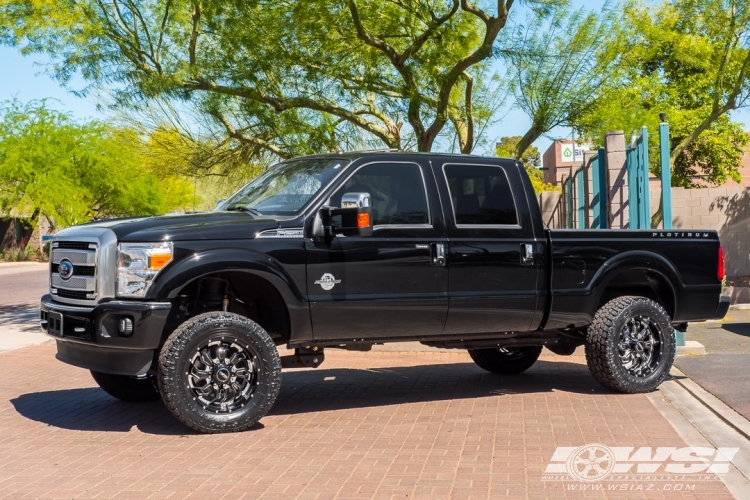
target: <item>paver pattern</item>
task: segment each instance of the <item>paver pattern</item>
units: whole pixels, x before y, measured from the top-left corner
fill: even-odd
[[[284,371],[281,394],[271,413],[252,430],[240,434],[198,435],[179,424],[160,403],[132,404],[116,401],[97,388],[87,372],[54,360],[55,345],[43,344],[0,354],[3,382],[0,393],[0,498],[201,498],[312,498],[455,499],[494,498],[732,498],[721,482],[698,482],[694,491],[659,491],[659,482],[652,491],[577,491],[581,483],[542,482],[541,476],[556,447],[600,443],[610,446],[686,446],[676,432],[644,396],[613,394],[595,384],[580,356],[562,358],[548,354],[524,375],[502,377],[486,373],[472,363],[465,352],[362,353],[327,350],[326,364],[316,370]]]

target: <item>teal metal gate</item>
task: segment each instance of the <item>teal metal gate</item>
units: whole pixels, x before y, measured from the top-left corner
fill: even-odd
[[[573,172],[563,183],[563,199],[565,227],[583,229],[602,229],[608,227],[608,191],[605,148],[599,148],[598,153]],[[651,214],[649,184],[649,155],[648,144],[649,136],[647,128],[643,127],[640,135],[633,138],[630,146],[626,148],[626,163],[628,187],[629,229],[651,229]],[[659,127],[659,153],[661,176],[661,200],[664,229],[672,229],[671,183],[669,137],[669,127],[667,123],[661,123]]]
[[[599,148],[597,154],[589,160],[588,164],[580,166],[565,182],[564,187],[565,201],[566,227],[584,229],[590,228],[603,229],[607,227],[607,190],[605,152],[604,148]],[[588,183],[591,178],[591,197],[589,198]],[[591,222],[589,214],[593,216]]]

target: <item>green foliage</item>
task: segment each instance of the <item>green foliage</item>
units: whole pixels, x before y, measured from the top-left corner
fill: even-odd
[[[691,187],[697,187],[698,183],[692,181],[693,177],[698,177],[704,182],[713,185],[721,185],[730,179],[740,183],[742,179],[738,169],[742,166],[741,159],[750,138],[741,125],[731,122],[727,115],[722,115],[713,122],[708,130],[699,136],[686,147],[679,156],[674,159],[672,170],[673,175],[672,186]],[[675,132],[672,136],[672,144],[681,142],[695,128],[689,123],[676,123]],[[651,163],[651,170],[657,175],[661,175],[659,163],[655,159]]]
[[[511,136],[509,137],[501,137],[499,142],[496,143],[496,148],[495,152],[496,156],[510,158],[515,158],[518,143],[522,140],[522,136]],[[534,146],[529,146],[524,152],[518,160],[522,162],[526,166],[530,168],[541,168],[541,152]]]
[[[60,2],[29,0],[0,0],[0,40],[27,53],[43,53],[52,57],[52,73],[65,84],[77,72],[95,88],[116,88],[120,106],[128,107],[159,98],[182,102],[214,120],[214,126],[258,155],[269,153],[285,158],[301,154],[382,145],[428,151],[441,141],[447,144],[456,139],[462,151],[470,152],[490,115],[486,99],[497,85],[490,64],[494,45],[507,20],[513,0],[477,4],[460,1],[318,0],[299,2],[217,0],[210,2],[162,0],[135,2],[127,0]],[[564,0],[526,0],[526,4],[541,13]]]
[[[226,197],[242,185],[265,170],[269,162],[259,162],[258,157],[251,148],[236,147],[226,137],[196,137],[174,127],[161,126],[150,133],[144,149],[144,156],[149,169],[160,177],[169,176],[177,176],[190,181],[204,200],[197,200],[196,206],[205,206],[206,200],[213,209],[217,200]],[[197,189],[197,184],[201,184],[201,189]]]
[[[739,169],[741,156],[749,139],[739,125],[731,122],[726,113],[750,104],[750,49],[750,3],[737,0],[676,0],[654,6],[641,3],[630,4],[625,10],[626,50],[613,46],[609,50],[622,50],[621,71],[616,74],[618,83],[593,110],[576,120],[576,129],[596,144],[600,144],[606,131],[619,129],[629,133],[640,133],[640,126],[647,126],[654,141],[651,146],[655,150],[660,112],[665,112],[670,126],[671,143],[672,185],[687,187],[694,185],[693,177],[697,176],[710,183],[719,185],[730,179],[740,181]],[[651,171],[660,176],[658,154],[651,154]]]
[[[519,160],[522,162],[532,182],[535,192],[550,191],[559,191],[558,187],[550,183],[545,183],[543,172],[540,168],[541,166],[541,155],[538,149],[534,146],[527,147]],[[521,136],[513,136],[509,137],[502,137],[496,145],[496,156],[509,158],[513,158],[517,152],[518,144],[521,140]]]
[[[31,246],[28,245],[23,248],[15,247],[7,249],[3,252],[0,252],[0,261],[13,262],[23,262],[33,260],[36,256]]]
[[[0,214],[30,216],[33,224],[41,217],[47,218],[54,227],[63,227],[95,219],[133,215],[148,215],[166,211],[179,201],[182,193],[170,191],[169,187],[180,183],[168,176],[159,177],[142,164],[142,140],[133,130],[112,128],[97,122],[78,124],[62,113],[49,108],[44,101],[32,101],[25,105],[13,100],[0,105]]]
[[[500,53],[507,65],[517,106],[529,116],[532,124],[519,142],[513,157],[520,158],[531,144],[545,133],[558,126],[574,123],[598,104],[617,80],[613,77],[619,70],[621,50],[610,50],[613,46],[617,47],[622,39],[621,13],[606,4],[597,12],[584,9],[572,11],[566,6],[554,9],[550,16],[530,15],[525,24],[517,26],[502,47]]]

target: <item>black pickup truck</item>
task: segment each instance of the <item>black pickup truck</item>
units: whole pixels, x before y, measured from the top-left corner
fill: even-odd
[[[688,322],[724,317],[729,299],[720,296],[724,260],[716,231],[687,230],[547,230],[526,171],[515,160],[473,156],[372,151],[312,156],[286,161],[272,167],[209,212],[95,222],[60,231],[51,242],[50,293],[41,298],[41,326],[56,341],[59,360],[88,369],[104,391],[121,400],[140,401],[161,398],[176,418],[202,433],[247,430],[268,412],[280,389],[282,367],[317,367],[324,361],[325,349],[370,350],[373,344],[415,340],[432,347],[466,349],[479,367],[498,374],[517,374],[534,365],[543,347],[564,356],[584,344],[589,367],[596,380],[612,390],[634,393],[654,390],[665,378],[675,357],[675,329],[684,331]],[[293,348],[294,355],[279,357],[277,346]]]

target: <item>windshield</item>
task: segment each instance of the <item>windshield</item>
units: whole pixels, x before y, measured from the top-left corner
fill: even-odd
[[[253,213],[281,215],[291,215],[296,213],[325,186],[338,173],[348,164],[349,159],[304,159],[291,161],[278,164],[271,167],[265,172],[244,186],[233,195],[217,207],[217,211],[236,210],[243,210]]]

